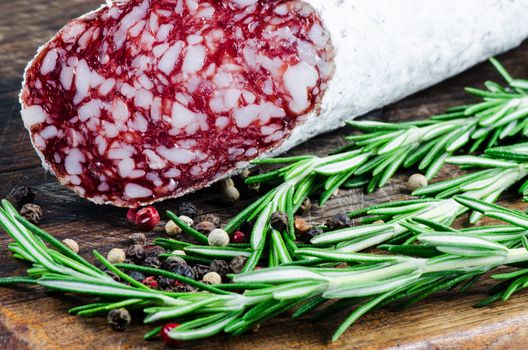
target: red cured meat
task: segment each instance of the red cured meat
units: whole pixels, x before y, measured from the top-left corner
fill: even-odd
[[[132,207],[183,194],[206,185],[238,168],[281,143],[298,123],[318,106],[332,73],[333,50],[328,34],[314,10],[303,1],[211,0],[131,0],[110,5],[70,22],[41,50],[27,68],[21,98],[23,106],[22,115],[38,154],[61,182],[82,196],[96,202]]]

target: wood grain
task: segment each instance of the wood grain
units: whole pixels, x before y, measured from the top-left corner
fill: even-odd
[[[499,303],[484,309],[474,309],[471,304],[481,299],[488,280],[464,294],[454,293],[438,294],[406,310],[387,308],[364,317],[335,344],[329,344],[329,337],[346,311],[322,322],[294,321],[284,317],[263,324],[258,332],[231,339],[220,337],[185,344],[184,349],[312,349],[524,349],[528,347],[528,304],[526,293],[519,293],[506,303]],[[112,247],[128,245],[127,238],[133,231],[126,222],[124,209],[97,206],[81,199],[59,186],[52,176],[42,170],[21,122],[17,98],[23,68],[38,46],[42,44],[69,19],[97,7],[98,2],[90,0],[71,0],[67,2],[56,0],[0,1],[0,196],[4,197],[16,184],[33,186],[37,195],[37,203],[43,206],[45,214],[42,226],[59,238],[74,237],[81,246],[81,254],[89,258],[93,248],[105,253]],[[84,300],[69,296],[47,294],[35,287],[0,288],[0,349],[161,349],[165,346],[160,342],[144,343],[141,335],[150,328],[140,324],[141,315],[135,315],[132,327],[122,334],[111,331],[103,318],[80,318],[68,315],[66,310]],[[489,64],[483,64],[441,84],[374,113],[377,119],[395,121],[424,118],[429,115],[442,112],[447,107],[471,101],[463,92],[463,87],[479,85],[487,79],[499,79]],[[408,197],[405,187],[407,173],[398,175],[389,185],[374,194],[366,195],[358,190],[348,191],[342,190],[322,208],[314,207],[310,215],[311,221],[319,222],[334,214],[383,201]],[[203,212],[213,212],[226,220],[251,202],[246,199],[229,208],[217,206],[217,195],[214,189],[207,189],[186,198],[197,203]],[[314,139],[296,148],[292,153],[313,153],[322,154],[343,144],[343,136],[351,131],[343,129]],[[499,58],[516,76],[528,76],[528,42],[521,47]],[[6,247],[9,240],[3,233],[0,237],[0,276],[23,274],[25,267],[11,258]],[[516,200],[517,196],[512,192],[506,205],[526,209],[526,205]],[[459,171],[452,167],[445,167],[439,178],[453,177]],[[177,207],[178,199],[159,204],[159,210]],[[151,238],[163,234],[153,231]]]

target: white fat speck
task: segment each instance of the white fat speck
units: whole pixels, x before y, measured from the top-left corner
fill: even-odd
[[[90,78],[90,87],[94,88],[98,86],[105,81],[105,78],[104,78],[99,74],[95,71],[92,71]]]
[[[267,95],[272,95],[273,93],[273,84],[271,78],[267,77],[269,78],[265,80],[263,88],[262,88],[264,93]]]
[[[85,25],[86,24],[77,22],[69,25],[64,30],[63,35],[62,33],[62,38],[65,43],[71,43],[75,42],[77,38],[85,29]]]
[[[163,72],[169,76],[178,60],[184,44],[183,41],[178,41],[165,52],[161,58],[158,64],[158,68]]]
[[[75,175],[71,175],[69,178],[71,184],[75,185],[77,186],[81,184],[81,180],[80,177],[79,177]]]
[[[135,167],[135,163],[133,159],[129,158],[126,158],[119,161],[118,166],[118,170],[119,176],[123,177],[124,178],[129,177]]]
[[[170,192],[175,190],[177,185],[177,183],[171,178],[169,181],[169,183],[167,187],[166,186],[167,191],[169,191]]]
[[[53,137],[57,136],[57,132],[58,132],[56,127],[52,125],[48,126],[40,132],[40,136],[45,139],[53,138]]]
[[[149,189],[134,183],[130,183],[125,186],[125,188],[124,193],[126,197],[133,199],[138,198],[142,198],[151,196],[154,193]]]
[[[200,166],[195,165],[191,167],[190,171],[191,175],[196,176],[200,174],[202,170]]]
[[[285,86],[292,98],[292,101],[288,104],[291,110],[296,113],[301,113],[307,109],[310,105],[308,98],[308,88],[313,88],[316,84],[319,77],[317,70],[304,62],[300,62],[294,66],[289,67],[284,74],[283,78]]]
[[[161,98],[159,97],[155,97],[151,106],[150,111],[150,116],[153,121],[157,121],[161,119]]]
[[[200,85],[202,81],[202,79],[198,76],[195,75],[188,79],[186,84],[185,85],[185,86],[189,93],[193,94]]]
[[[186,73],[193,73],[198,71],[203,68],[205,61],[206,54],[206,50],[205,46],[201,45],[191,46],[187,48],[186,53],[182,67],[182,71]]]
[[[193,34],[194,35],[189,35],[186,40],[189,45],[195,45],[200,43],[203,41],[203,37],[201,35],[197,35]]]
[[[175,96],[176,100],[182,104],[182,105],[187,106],[189,103],[189,98],[185,94],[178,92]]]
[[[231,0],[231,2],[238,6],[240,8],[241,8],[256,4],[258,0]]]
[[[112,104],[111,111],[114,121],[122,123],[126,122],[130,116],[130,115],[127,104],[122,100],[120,99],[115,99]]]
[[[261,134],[266,136],[269,135],[273,134],[275,132],[275,128],[268,126],[264,126],[262,127],[261,128]]]
[[[169,178],[176,178],[181,176],[181,172],[179,169],[175,168],[171,168],[163,174],[164,177]]]
[[[90,85],[90,81],[91,71],[85,59],[81,59],[76,67],[75,72],[75,79],[76,95],[74,99],[74,103],[78,103],[88,95]]]
[[[103,96],[106,96],[114,87],[116,82],[115,79],[111,78],[110,79],[106,79],[101,85],[98,90],[99,94]]]
[[[158,174],[154,172],[150,172],[145,175],[145,177],[146,179],[153,183],[156,187],[160,187],[163,183]]]
[[[46,111],[39,105],[31,105],[33,106],[26,107],[21,111],[21,115],[25,126],[29,128],[36,124],[43,123],[48,115]]]
[[[135,117],[131,120],[128,121],[128,124],[132,130],[138,131],[141,132],[146,132],[148,128],[148,122],[146,118],[141,114],[140,113],[136,113]]]
[[[54,155],[54,160],[56,163],[60,163],[62,160],[62,158],[58,152],[55,152]]]
[[[151,169],[162,169],[166,167],[166,161],[161,158],[157,153],[152,150],[148,149],[147,149],[143,151],[144,156],[145,155],[148,164]]]
[[[182,14],[184,9],[183,4],[183,0],[178,0],[174,10],[175,10],[176,13],[181,14]]]
[[[200,17],[204,19],[211,19],[213,16],[215,12],[214,8],[210,6],[208,6],[199,11],[196,15],[196,17]]]
[[[41,75],[45,75],[51,72],[56,69],[55,68],[57,63],[58,54],[56,50],[52,49],[53,50],[48,51],[42,62],[42,64],[40,68]]]
[[[152,13],[149,19],[149,25],[150,27],[154,32],[158,30],[159,26],[159,18],[157,14],[156,13]]]
[[[228,154],[236,157],[237,156],[244,154],[245,150],[241,148],[231,147],[229,148],[228,149]]]
[[[108,144],[106,140],[102,135],[98,135],[95,139],[95,143],[97,146],[97,150],[100,155],[104,154],[105,150],[106,151]]]
[[[245,161],[239,161],[234,165],[237,166],[235,167],[239,169],[247,167],[250,165],[249,162]]]
[[[284,16],[288,14],[288,8],[286,4],[282,4],[282,5],[277,6],[274,11],[277,14],[281,16]]]
[[[46,143],[44,139],[38,134],[34,134],[33,137],[33,142],[36,147],[41,150],[45,150],[46,148]]]
[[[196,11],[197,10],[199,5],[197,1],[193,0],[185,0],[186,5],[190,12],[192,13]]]
[[[88,102],[84,104],[78,109],[78,113],[80,121],[83,122],[90,118],[99,118],[101,114],[101,104],[102,104],[100,100],[94,99],[96,100],[91,100]]]
[[[127,148],[111,148],[108,153],[108,158],[111,159],[121,159],[130,158],[133,154],[132,150],[131,150]]]
[[[258,119],[258,115],[260,112],[260,106],[251,104],[235,110],[234,112],[234,116],[237,126],[241,128],[245,128]]]
[[[311,27],[311,28],[309,32],[309,36],[312,41],[318,46],[320,47],[324,47],[328,41],[328,37],[323,28],[320,24],[316,23]]]
[[[69,151],[66,157],[65,156],[64,164],[66,172],[71,175],[79,175],[83,173],[82,163],[85,162],[85,156],[80,150],[76,148],[69,149]]]
[[[73,67],[62,66],[62,68],[60,74],[60,81],[64,90],[70,90],[72,85],[73,79]]]
[[[103,121],[103,127],[105,134],[108,138],[112,138],[116,137],[119,133],[119,130],[115,124],[107,121]]]
[[[154,86],[154,85],[150,79],[144,74],[142,74],[138,79],[139,83],[146,89],[151,90]]]
[[[176,164],[188,164],[193,160],[195,156],[193,152],[183,149],[175,147],[171,148],[168,148],[164,146],[158,146],[156,152],[166,159]]]
[[[134,87],[127,83],[124,83],[121,87],[120,91],[123,96],[126,97],[130,99],[134,97],[137,91],[136,90]]]
[[[111,189],[110,188],[110,187],[107,182],[101,182],[98,187],[98,191],[101,192],[105,192]]]
[[[154,46],[152,51],[155,57],[159,58],[161,56],[166,52],[169,47],[170,46],[166,43],[165,43]]]
[[[171,124],[173,128],[180,129],[185,127],[197,121],[198,114],[193,112],[182,105],[180,103],[174,102],[172,107],[171,118]]]
[[[136,37],[140,34],[144,27],[146,22],[144,21],[146,20],[142,20],[138,22],[131,28],[130,27],[129,33],[131,37]]]
[[[245,153],[246,156],[251,157],[257,154],[257,149],[253,147],[248,149],[247,149]]]
[[[140,89],[142,90],[139,90],[134,99],[134,103],[137,107],[144,108],[149,108],[153,100],[153,94],[149,91],[144,89]]]
[[[229,73],[219,72],[221,73],[217,73],[214,78],[213,81],[217,87],[222,88],[227,87],[231,84],[232,80],[233,79],[231,74]]]
[[[252,93],[250,91],[244,90],[243,89],[242,95],[245,101],[249,104],[253,104],[256,100],[256,96]]]
[[[241,91],[236,89],[224,89],[226,90],[217,91],[211,99],[209,105],[212,111],[216,113],[220,113],[229,111],[238,106],[238,101],[241,95]]]
[[[164,24],[160,26],[158,31],[156,35],[156,40],[160,42],[165,42],[168,37],[170,32],[173,28],[173,25],[171,24]]]
[[[215,126],[219,129],[223,129],[227,126],[229,122],[229,118],[225,117],[218,117],[215,121]]]
[[[127,14],[121,19],[119,28],[114,34],[114,42],[117,49],[120,49],[126,39],[128,29],[146,16],[147,10],[150,4],[149,0],[145,0],[144,2],[139,5],[135,7]]]

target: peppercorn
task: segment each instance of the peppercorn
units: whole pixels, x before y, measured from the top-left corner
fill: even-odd
[[[194,228],[198,231],[206,235],[207,235],[211,232],[216,228],[214,224],[208,221],[204,221],[197,223]]]
[[[109,251],[107,255],[107,259],[111,264],[122,263],[124,262],[126,258],[126,254],[124,250],[118,248],[114,248]]]
[[[159,214],[155,208],[151,206],[148,206],[137,211],[135,217],[135,222],[138,227],[143,230],[148,231],[154,229],[160,221],[160,217]]]
[[[165,290],[172,290],[173,286],[174,286],[175,280],[171,278],[163,276],[157,276],[157,282],[160,289]]]
[[[24,205],[29,203],[33,203],[35,195],[31,187],[23,186],[17,186],[8,194],[6,198],[18,209]]]
[[[246,240],[246,235],[241,231],[237,231],[233,234],[232,241],[234,243],[244,243]]]
[[[191,227],[195,226],[194,225],[194,220],[187,216],[183,215],[178,218],[188,226]]]
[[[24,204],[20,210],[20,215],[29,221],[34,224],[38,224],[42,218],[43,214],[41,207],[35,204],[29,203],[25,204]]]
[[[204,275],[211,271],[210,267],[205,265],[197,264],[193,267],[194,276],[195,274],[196,279],[202,279]]]
[[[294,227],[296,232],[301,234],[311,229],[311,225],[307,222],[303,218],[296,216],[294,222]]]
[[[353,223],[351,219],[346,214],[342,213],[335,215],[327,220],[326,225],[330,230],[335,230],[352,226]]]
[[[187,277],[191,279],[195,279],[195,275],[193,269],[189,266],[180,264],[175,266],[170,270],[170,272]]]
[[[230,205],[234,204],[234,203],[240,199],[240,193],[238,189],[236,188],[234,183],[232,179],[227,179],[220,182],[221,195],[221,199],[223,203]]]
[[[186,216],[192,219],[194,219],[197,213],[197,209],[195,205],[189,202],[181,202],[178,208],[178,215],[181,216]]]
[[[377,220],[373,222],[371,223],[375,225],[380,225],[385,223],[384,221],[380,219],[381,220]]]
[[[210,222],[216,227],[220,227],[221,223],[221,219],[217,216],[213,214],[206,214],[198,217],[197,217],[196,221],[197,223],[207,221],[205,222]]]
[[[280,232],[281,233],[287,231],[288,225],[288,219],[286,214],[278,211],[275,211],[271,216],[270,221],[271,227]]]
[[[143,246],[138,244],[134,244],[134,245],[129,246],[126,252],[126,256],[130,259],[136,263],[141,263],[145,258],[145,251]]]
[[[180,281],[175,281],[172,288],[172,291],[177,292],[195,292],[198,290],[188,284],[179,282]]]
[[[219,246],[223,247],[227,246],[230,242],[230,240],[229,236],[226,231],[225,231],[221,229],[215,229],[209,234],[208,239],[208,244],[211,246]]]
[[[187,262],[181,258],[177,256],[169,256],[165,261],[163,264],[163,269],[168,270],[166,271],[171,271],[178,266],[182,265],[183,266],[187,266]]]
[[[158,258],[154,256],[151,256],[144,259],[143,266],[145,266],[155,268],[160,268],[162,264]]]
[[[126,330],[129,325],[131,321],[131,317],[129,311],[123,307],[118,309],[114,309],[109,312],[107,316],[107,321],[114,330],[118,331],[122,331]]]
[[[148,276],[150,277],[146,277],[142,282],[142,284],[149,286],[151,288],[157,288],[158,286],[158,282],[157,282],[155,277],[153,276]]]
[[[167,235],[172,236],[179,234],[183,231],[182,230],[174,221],[170,220],[169,220],[164,227],[167,234]]]
[[[209,266],[211,271],[216,272],[222,277],[226,275],[229,271],[229,266],[226,261],[217,259],[212,261]]]
[[[157,257],[161,254],[165,254],[167,252],[166,251],[163,247],[155,245],[147,245],[143,247],[145,252],[145,257],[150,257],[152,256]]]
[[[236,256],[229,264],[229,266],[232,272],[236,274],[237,274],[241,273],[246,263],[247,259],[246,257],[242,256]]]
[[[413,191],[417,189],[428,185],[428,181],[426,177],[424,175],[417,173],[409,177],[408,182],[408,186],[411,191]]]
[[[146,278],[144,274],[140,272],[136,271],[131,271],[128,273],[130,277],[139,282],[142,282]]]
[[[312,207],[312,204],[310,198],[306,198],[302,203],[300,207],[301,210],[303,214],[308,214],[310,211]]]
[[[63,240],[62,243],[75,253],[78,253],[79,251],[79,247],[78,243],[74,240],[69,238],[67,238]]]
[[[312,227],[307,231],[299,235],[300,240],[305,243],[310,243],[311,239],[323,233],[324,232],[321,228],[317,227]]]
[[[202,280],[204,283],[211,284],[218,284],[222,283],[222,277],[216,272],[210,272],[205,275],[204,276]]]
[[[142,246],[146,245],[146,241],[147,241],[146,237],[144,233],[134,233],[130,236],[130,240],[134,243],[132,244],[142,245]]]
[[[171,338],[169,334],[170,334],[171,330],[179,326],[181,324],[175,323],[170,323],[166,325],[161,329],[160,333],[163,340],[166,345],[170,347],[176,347],[181,345],[181,341],[176,339]]]

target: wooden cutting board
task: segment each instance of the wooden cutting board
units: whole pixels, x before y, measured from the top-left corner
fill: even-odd
[[[208,340],[186,343],[184,349],[246,349],[261,350],[284,349],[391,349],[526,349],[528,345],[528,293],[519,293],[506,303],[498,303],[483,309],[473,309],[472,304],[484,297],[485,283],[464,293],[446,293],[434,296],[408,309],[401,310],[390,308],[375,312],[363,318],[334,344],[329,343],[329,337],[346,311],[321,322],[293,321],[285,317],[267,322],[256,332],[232,339],[219,336]],[[24,66],[37,49],[68,20],[98,6],[98,0],[13,0],[0,2],[0,197],[5,197],[15,185],[33,186],[37,196],[36,202],[43,207],[45,216],[42,226],[60,239],[72,236],[81,244],[81,253],[88,258],[93,248],[106,253],[111,247],[127,247],[127,238],[134,230],[125,221],[125,210],[93,205],[59,186],[53,177],[43,171],[21,122],[17,98]],[[162,342],[144,342],[141,336],[150,328],[141,324],[141,315],[135,316],[133,325],[124,333],[113,332],[107,325],[104,318],[81,318],[67,315],[67,309],[85,301],[75,297],[44,293],[39,287],[0,288],[0,349],[163,349]],[[421,118],[444,111],[447,107],[471,101],[463,92],[463,87],[479,85],[487,79],[500,79],[489,64],[482,64],[463,74],[375,113],[380,120],[395,121]],[[405,185],[409,173],[398,176],[386,187],[371,195],[365,195],[360,191],[341,191],[322,208],[315,207],[310,214],[312,221],[322,221],[333,214],[384,201],[408,197]],[[194,201],[203,212],[213,212],[226,220],[251,201],[240,201],[234,208],[219,207],[215,191],[210,189],[185,198]],[[313,153],[322,154],[343,144],[343,138],[350,130],[343,129],[312,140],[296,148],[293,153]],[[528,42],[519,48],[499,57],[515,76],[528,77]],[[0,233],[0,276],[23,274],[25,266],[11,258],[7,249],[8,237]],[[527,209],[512,192],[504,205]],[[450,166],[442,171],[440,178],[452,177],[459,171]],[[157,206],[160,211],[177,207],[178,199]],[[156,231],[150,237],[164,234]]]

